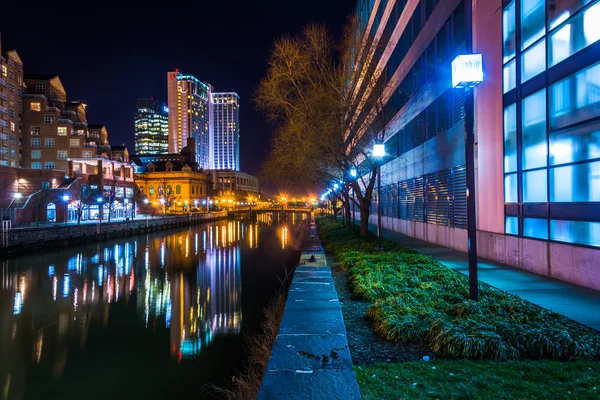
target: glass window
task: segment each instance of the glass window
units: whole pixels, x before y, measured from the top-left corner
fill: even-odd
[[[530,218],[523,218],[523,236],[528,237],[543,239],[548,239],[548,220],[544,219]]]
[[[505,63],[515,56],[515,47],[516,42],[515,37],[515,23],[516,19],[515,14],[515,2],[514,0],[503,10],[503,44],[504,42],[503,51],[503,62]]]
[[[31,153],[31,158],[34,159],[41,159],[41,150],[32,150]]]
[[[547,161],[546,124],[546,90],[544,89],[525,98],[522,103],[522,144],[523,148],[522,155],[522,159],[523,169],[528,169],[546,166]]]
[[[504,109],[504,172],[513,172],[517,170],[517,143],[516,120],[516,104],[513,104]]]
[[[57,134],[60,136],[66,136],[67,134],[67,127],[58,127]]]
[[[73,148],[79,148],[80,146],[80,140],[78,139],[70,139],[70,147]]]
[[[508,217],[508,215],[505,219],[505,233],[507,234],[518,235],[518,217]]]
[[[523,202],[547,202],[547,169],[539,170],[523,173]]]
[[[552,129],[556,129],[564,127],[596,117],[600,114],[600,63],[579,72],[555,84],[550,87],[550,125]]]
[[[45,168],[48,169],[54,169],[55,167],[55,163],[53,162],[45,162]]]
[[[518,203],[518,183],[517,174],[511,174],[505,176],[505,203]]]
[[[535,42],[545,34],[545,0],[521,0],[521,39],[522,49],[525,49]]]
[[[66,160],[68,157],[68,151],[64,150],[59,150],[57,153],[57,158],[60,160]]]
[[[549,65],[552,66],[565,59],[577,52],[594,43],[600,39],[600,26],[598,22],[600,19],[600,1],[582,13],[573,18],[570,22],[562,26],[548,36],[550,45],[549,54]],[[554,27],[567,20],[570,15],[569,11],[565,11],[557,17]]]
[[[547,9],[548,15],[548,24],[551,29],[559,25],[567,19],[583,6],[587,4],[593,0],[570,0],[566,1],[562,0],[549,0]]]
[[[551,184],[550,199],[553,202],[587,202],[600,201],[600,161],[550,169],[550,186]]]
[[[598,158],[600,158],[600,122],[594,123],[550,135],[550,164],[555,165]]]
[[[31,135],[40,135],[41,133],[41,127],[39,126],[32,126],[31,129]]]
[[[503,69],[503,93],[506,93],[516,87],[516,61],[514,60],[507,64]]]
[[[523,53],[522,57],[521,70],[522,75],[521,80],[523,83],[532,78],[545,70],[546,58],[546,51],[545,40],[540,40],[539,42]]]
[[[550,220],[550,229],[551,239],[553,240],[571,243],[575,243],[593,246],[600,246],[600,223],[596,222],[570,221],[558,220]]]
[[[41,147],[41,139],[39,138],[32,138],[31,141],[31,147]]]
[[[50,124],[54,123],[54,115],[50,114],[46,114],[45,116],[44,114],[44,121],[46,124]]]
[[[176,192],[174,193],[178,194],[181,194],[181,187],[180,185],[176,185]]]
[[[55,140],[52,138],[46,138],[45,141],[45,147],[54,147],[55,144]]]
[[[37,112],[41,111],[41,104],[38,102],[32,102],[30,105],[30,109],[31,111],[35,111]]]
[[[31,164],[31,168],[34,169],[41,169],[41,162],[32,162]]]
[[[150,195],[154,195],[155,193],[155,188],[152,184],[150,187],[149,185],[149,193]]]

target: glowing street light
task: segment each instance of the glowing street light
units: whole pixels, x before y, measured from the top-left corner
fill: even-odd
[[[62,199],[65,203],[65,225],[67,224],[68,220],[68,203],[70,199],[71,198],[67,195],[63,195],[62,198]]]
[[[14,194],[14,198],[17,199],[17,200],[22,198],[22,194],[18,192]]]
[[[381,240],[381,218],[382,214],[381,197],[381,161],[386,154],[385,149],[385,145],[381,143],[375,143],[373,146],[372,156],[378,159],[377,168],[377,175],[378,197],[378,217],[377,230],[378,244],[377,251],[382,251]]]
[[[465,142],[467,201],[468,260],[469,268],[469,274],[470,296],[471,300],[478,300],[478,287],[477,246],[476,217],[475,180],[474,137],[474,116],[473,89],[484,80],[481,54],[458,55],[452,62],[452,87],[465,90],[465,101],[464,105],[465,119],[465,134],[466,138]]]

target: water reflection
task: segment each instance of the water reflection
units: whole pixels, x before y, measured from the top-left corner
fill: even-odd
[[[239,335],[243,324],[241,268],[241,249],[258,249],[261,228],[274,223],[272,214],[258,215],[257,221],[230,221],[203,226],[173,234],[155,234],[123,240],[118,243],[91,245],[72,250],[65,250],[1,261],[2,269],[0,292],[0,387],[4,398],[23,398],[28,365],[33,364],[47,365],[54,377],[60,377],[64,371],[70,351],[86,349],[90,330],[106,329],[117,307],[132,305],[135,310],[134,321],[146,331],[168,330],[170,356],[178,362],[197,356],[220,336]],[[285,225],[277,228],[283,250],[289,245],[289,228]]]

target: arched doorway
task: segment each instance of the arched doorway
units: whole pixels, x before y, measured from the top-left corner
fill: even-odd
[[[46,214],[47,218],[46,218],[48,222],[56,222],[56,204],[51,202],[47,204],[46,210]]]

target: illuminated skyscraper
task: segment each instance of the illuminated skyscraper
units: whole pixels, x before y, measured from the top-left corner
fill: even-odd
[[[135,121],[135,150],[136,154],[165,154],[169,152],[168,139],[168,108],[162,106],[157,100],[151,99],[138,99],[137,104],[137,109]]]
[[[212,102],[210,101],[212,88],[190,75],[183,75],[176,71],[167,74],[168,92],[168,102],[169,116],[168,121],[169,153],[179,153],[187,144],[187,140],[190,136],[196,139],[196,153],[197,161],[200,167],[206,169],[210,169],[210,140],[212,123]]]
[[[213,103],[213,115],[214,123],[212,140],[211,145],[212,165],[212,169],[224,169],[240,171],[239,158],[239,96],[235,93],[213,93],[212,97]]]

